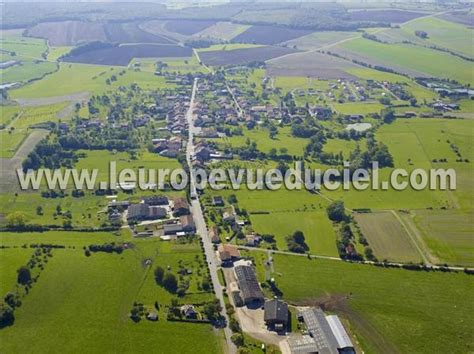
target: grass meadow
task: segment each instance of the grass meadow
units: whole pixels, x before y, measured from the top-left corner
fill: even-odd
[[[408,262],[418,263],[422,260],[417,250],[403,226],[391,212],[378,212],[376,213],[368,213],[356,214],[355,219],[360,227],[363,234],[367,240],[375,255],[380,260],[409,263]]]
[[[382,62],[388,66],[391,64],[430,75],[445,78],[453,79],[466,84],[473,84],[474,80],[471,74],[472,68],[470,62],[447,53],[408,44],[388,44],[380,43],[370,40],[361,38],[342,43],[339,46],[344,49],[362,56]]]
[[[373,266],[347,263],[342,261],[312,260],[302,257],[274,255],[275,279],[279,288],[283,293],[283,298],[293,304],[306,304],[323,303],[327,311],[336,313],[349,320],[352,332],[356,334],[358,340],[367,353],[424,352],[471,352],[474,347],[472,332],[474,321],[471,314],[474,309],[471,299],[474,292],[474,285],[469,276],[463,273],[420,272],[397,269],[386,269]]]
[[[78,64],[61,63],[58,71],[48,76],[41,80],[11,91],[11,98],[32,98],[61,96],[81,92],[89,92],[92,94],[99,94],[111,89],[115,89],[122,85],[128,85],[135,83],[145,89],[156,89],[165,87],[165,81],[164,77],[159,77],[146,72],[128,70],[122,75],[118,74],[124,70],[120,67],[100,66],[96,65]],[[117,80],[110,85],[106,85],[106,80],[112,76],[116,74]],[[167,83],[166,86],[169,87],[173,85]]]
[[[202,263],[202,256],[198,247],[190,245],[171,245],[155,240],[136,240],[132,249],[125,250],[122,254],[93,253],[90,257],[86,257],[80,245],[88,245],[91,241],[87,235],[73,235],[78,237],[75,248],[53,250],[53,255],[30,292],[22,299],[23,303],[15,312],[16,319],[14,325],[3,329],[0,334],[1,350],[5,352],[22,352],[30,350],[34,345],[35,351],[50,352],[74,352],[87,350],[93,352],[142,352],[158,346],[163,353],[187,352],[205,353],[222,351],[217,333],[207,324],[194,324],[166,321],[166,306],[170,304],[171,295],[154,283],[152,267],[159,264],[175,273],[180,259],[189,265],[198,266],[196,256]],[[159,321],[151,322],[144,319],[135,324],[128,316],[130,309],[135,301],[143,302],[147,309],[153,308],[155,300],[160,304]],[[52,232],[44,234],[40,237],[47,242],[51,234],[50,242],[64,244],[72,236]],[[14,242],[11,235],[2,236],[2,242],[19,244],[31,238],[31,234],[16,234]],[[111,241],[116,239],[114,235],[91,236],[96,242],[101,238]],[[146,259],[151,259],[153,263],[151,267],[143,265]],[[213,299],[210,293],[206,293],[200,300]],[[17,252],[16,248],[3,250]],[[191,290],[196,285],[191,281]],[[195,272],[191,279],[198,277]],[[178,301],[194,300],[185,298]]]
[[[267,153],[274,148],[278,150],[281,148],[286,148],[289,155],[302,156],[304,151],[304,149],[308,142],[308,139],[293,137],[289,127],[278,128],[278,133],[274,138],[270,138],[268,129],[260,128],[255,128],[251,130],[245,129],[242,136],[237,135],[230,137],[211,139],[224,147],[227,145],[234,147],[240,147],[245,146],[247,139],[251,141],[255,141],[259,150]]]

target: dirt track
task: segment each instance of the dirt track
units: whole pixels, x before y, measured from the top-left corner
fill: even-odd
[[[42,129],[38,129],[31,132],[31,134],[24,140],[12,158],[1,158],[0,161],[1,168],[0,177],[0,193],[8,192],[19,189],[16,173],[16,169],[21,168],[22,162],[34,148],[50,131]]]
[[[59,103],[67,101],[76,102],[83,101],[87,100],[89,96],[89,92],[80,92],[72,94],[61,96],[48,97],[38,98],[19,98],[15,100],[21,106],[30,107],[37,106],[50,105]]]

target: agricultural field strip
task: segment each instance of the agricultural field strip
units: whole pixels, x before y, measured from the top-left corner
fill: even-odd
[[[431,265],[431,263],[426,255],[426,246],[423,251],[419,244],[420,240],[416,237],[418,236],[412,234],[412,231],[403,221],[396,211],[392,210],[390,210],[390,211],[401,225],[406,232],[410,239],[410,240],[415,247],[422,258],[424,263],[428,265]]]
[[[362,34],[340,40],[336,42],[324,45],[320,47],[307,51],[303,52],[308,54],[311,53],[315,53],[321,50],[331,48],[340,44],[357,39],[362,38]],[[445,14],[449,11],[447,11],[431,14],[413,19],[406,22],[404,24],[415,22],[418,20],[423,19],[434,17]],[[298,52],[296,53],[289,53],[285,55],[267,60],[267,62],[271,62],[275,60],[285,58],[297,54],[301,54],[302,52]],[[391,28],[381,28],[370,33],[375,34],[383,32],[388,30]]]
[[[275,250],[271,250],[260,248],[252,247],[248,246],[238,245],[238,249],[243,249],[248,251],[263,252],[269,252],[269,251],[273,254],[279,254],[292,256],[299,257],[303,257],[307,258],[310,257],[316,259],[322,259],[335,261],[339,261],[351,263],[368,264],[376,264],[376,262],[364,260],[365,261],[347,261],[342,259],[338,257],[334,257],[328,256],[302,253],[296,253],[288,251]],[[455,266],[442,266],[445,268],[456,271],[463,271],[466,269],[474,270],[474,268],[463,267]],[[401,266],[405,263],[392,262],[383,262],[387,265],[392,266]],[[439,269],[439,266],[426,263],[435,269]]]

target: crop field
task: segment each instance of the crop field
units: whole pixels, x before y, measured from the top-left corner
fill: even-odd
[[[15,311],[16,323],[0,332],[2,351],[24,351],[34,345],[37,350],[49,351],[54,336],[54,347],[59,350],[93,350],[109,351],[113,347],[133,351],[143,351],[158,344],[163,352],[185,351],[197,341],[200,345],[193,351],[205,353],[220,351],[219,340],[210,326],[166,321],[166,306],[170,304],[170,295],[163,289],[154,283],[151,267],[159,264],[165,269],[168,265],[173,273],[177,272],[179,259],[195,268],[195,256],[200,257],[199,249],[188,245],[168,245],[155,240],[134,241],[134,247],[124,251],[121,255],[102,253],[94,253],[89,258],[85,256],[82,246],[93,243],[85,237],[75,234],[81,241],[74,241],[77,247],[54,250],[39,279],[34,285],[33,290],[22,299],[23,305]],[[128,317],[134,301],[142,301],[147,308],[152,309],[156,300],[161,306],[157,323],[145,320],[135,323]],[[64,244],[61,238],[46,233],[40,236],[48,244],[50,237],[57,240],[53,243]],[[27,242],[21,239],[31,237],[27,234],[17,234],[13,242],[17,245]],[[121,238],[111,235],[104,235],[101,239],[118,242]],[[152,266],[143,266],[146,259],[152,260]],[[13,239],[6,234],[1,243],[5,244],[5,238]],[[70,239],[65,233],[55,233]],[[177,333],[188,333],[184,338]],[[91,297],[91,291],[96,295]]]
[[[289,40],[304,36],[312,32],[309,31],[271,26],[255,25],[257,26],[252,26],[243,32],[232,39],[232,41],[237,42],[247,43],[262,44],[271,45],[289,41]]]
[[[42,54],[46,51],[47,47],[44,39],[33,38],[29,38],[18,36],[6,37],[2,37],[0,40],[0,44],[2,51],[11,53],[15,53],[15,56],[20,57],[25,57],[31,59],[43,59]]]
[[[217,22],[213,21],[209,21],[205,20],[201,21],[185,20],[170,20],[165,23],[165,28],[170,31],[178,33],[184,35],[193,35],[204,30],[209,27],[213,26]]]
[[[143,30],[139,27],[139,23],[135,22],[127,22],[125,23],[109,23],[106,25],[104,30],[108,41],[118,43],[145,43],[164,44],[168,44],[172,43],[170,40],[162,36],[150,33]]]
[[[401,262],[410,262],[417,263],[421,261],[420,255],[410,239],[410,237],[403,226],[391,212],[379,212],[375,213],[366,213],[356,214],[355,220],[360,227],[363,234],[367,239],[371,248],[372,248],[376,257],[380,260],[386,259],[390,261]]]
[[[195,33],[195,35],[200,37],[207,38],[206,37],[219,39],[224,40],[230,40],[248,29],[250,25],[236,24],[229,22],[222,22],[220,21],[204,29],[199,32]]]
[[[350,16],[351,20],[358,21],[375,21],[380,22],[401,23],[409,21],[427,15],[426,13],[415,12],[399,10],[370,10],[354,11],[350,12]]]
[[[24,129],[37,124],[47,122],[53,122],[57,123],[58,121],[57,113],[64,109],[68,104],[67,102],[63,102],[52,105],[41,106],[31,107],[27,107],[23,108],[22,114],[15,119],[11,125],[13,127],[16,129]]]
[[[298,53],[271,60],[267,66],[267,72],[272,76],[308,76],[323,79],[352,79],[356,78],[345,70],[358,67],[356,65],[348,61],[327,55],[315,52],[308,52],[306,53]]]
[[[288,48],[267,46],[265,47],[247,48],[231,50],[213,51],[207,51],[201,52],[200,57],[203,63],[214,66],[237,65],[241,65],[256,61],[264,61],[291,53],[295,53],[295,50]]]
[[[102,24],[77,21],[62,21],[60,22],[46,22],[40,23],[29,29],[26,32],[27,36],[44,38],[48,40],[49,45],[54,46],[72,46],[81,42],[96,41],[105,41],[107,38]]]
[[[368,80],[385,81],[393,83],[401,83],[410,82],[410,79],[404,76],[396,74],[369,69],[369,68],[354,67],[346,69],[346,71],[362,79]]]
[[[358,59],[374,64],[385,66],[393,67],[394,69],[412,76],[433,76],[453,79],[466,84],[470,84],[474,83],[474,79],[471,74],[472,68],[470,62],[450,54],[433,50],[428,48],[407,44],[388,44],[380,43],[370,40],[361,38],[345,42],[337,46],[338,50],[333,50],[340,53],[344,56]]]
[[[124,45],[107,48],[88,51],[83,53],[67,57],[63,60],[67,62],[104,65],[121,66],[126,66],[133,58],[168,57],[192,57],[192,52],[191,48],[174,45],[131,44],[129,45]]]
[[[73,47],[66,46],[63,46],[59,47],[50,47],[48,53],[48,58],[47,56],[48,61],[58,61],[58,59],[62,56],[67,54]]]
[[[474,309],[470,296],[465,296],[474,292],[474,284],[468,275],[462,273],[422,272],[380,268],[373,266],[326,260],[309,260],[304,257],[274,255],[275,280],[285,299],[294,304],[308,304],[323,303],[326,309],[348,319],[359,342],[367,352],[382,352],[386,353],[405,352],[470,352],[474,346],[472,335],[473,319],[470,314]]]
[[[57,64],[51,62],[39,60],[22,60],[19,65],[16,65],[2,70],[1,83],[7,83],[27,81],[29,80],[41,78],[47,74],[54,72],[57,68]]]
[[[428,33],[428,38],[424,40],[418,39],[426,45],[434,45],[446,48],[466,55],[472,58],[474,55],[471,40],[474,34],[474,32],[472,28],[437,18],[425,18],[402,26],[401,29],[405,34],[418,38],[413,34],[417,30],[422,30]]]
[[[474,266],[474,252],[473,243],[474,227],[472,223],[473,215],[472,210],[462,211],[464,210],[416,210],[414,217],[414,221],[430,251],[438,259],[441,264],[445,263],[463,266]]]
[[[4,126],[6,125],[10,122],[18,115],[20,111],[20,107],[17,105],[0,105],[0,124]]]
[[[269,214],[257,214],[251,215],[251,220],[253,229],[260,234],[274,234],[278,248],[282,250],[287,249],[285,237],[292,234],[297,230],[302,231],[305,236],[305,241],[309,248],[309,253],[314,254],[328,256],[337,256],[336,240],[335,231],[324,210],[320,210],[314,211],[311,209],[307,211],[290,211],[272,212]]]
[[[165,83],[165,79],[146,72],[128,70],[122,75],[118,74],[123,71],[123,68],[80,64],[70,64],[62,63],[59,70],[53,74],[49,75],[40,81],[35,82],[10,92],[11,98],[31,98],[61,96],[82,92],[88,92],[92,94],[102,93],[108,90],[114,89],[122,85],[128,85],[135,83],[144,88],[156,88],[163,87]],[[117,80],[109,85],[105,83],[112,75],[116,76]]]
[[[363,115],[373,113],[379,113],[384,107],[383,105],[377,102],[375,103],[352,103],[348,103],[340,104],[336,103],[332,105],[335,111],[341,114],[361,114]]]
[[[1,141],[0,148],[1,146],[0,157],[5,158],[10,158],[14,155],[16,150],[24,140],[28,134],[26,131],[13,131],[13,132],[2,130],[0,132]]]
[[[325,46],[332,45],[341,41],[351,38],[360,36],[360,34],[356,32],[329,31],[328,31],[323,32],[314,32],[299,38],[293,39],[284,43],[291,47],[296,46],[296,49],[305,50],[314,50]]]

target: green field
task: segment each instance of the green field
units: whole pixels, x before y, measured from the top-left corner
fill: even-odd
[[[23,305],[15,311],[15,324],[1,331],[1,351],[6,352],[22,352],[30,349],[34,345],[36,351],[79,351],[88,350],[94,352],[124,351],[128,352],[145,351],[151,347],[160,346],[160,352],[171,353],[176,351],[205,353],[221,351],[219,339],[209,325],[193,324],[166,321],[166,305],[169,305],[171,296],[154,282],[152,270],[142,263],[147,259],[151,259],[154,266],[158,264],[165,268],[170,265],[170,272],[177,272],[179,259],[189,266],[198,267],[196,257],[202,257],[198,247],[187,245],[172,245],[153,240],[136,241],[133,249],[125,250],[121,255],[101,253],[95,253],[86,258],[81,247],[54,250],[53,254],[32,290],[22,299]],[[161,305],[158,322],[151,322],[144,319],[136,324],[127,316],[135,300],[141,302],[150,310],[156,300]],[[2,235],[2,244],[20,244],[31,238],[33,235]],[[74,238],[64,234],[55,236],[52,232],[40,236],[46,243],[50,239],[64,245],[62,238],[69,239]],[[194,296],[179,300],[184,302],[198,299],[206,301],[212,298],[209,292],[198,297]],[[91,242],[85,234],[74,234],[80,240],[73,243],[87,245]],[[103,240],[114,241],[121,240],[113,235],[103,235]],[[190,291],[196,294],[195,284],[192,280]],[[192,274],[191,280],[199,276]],[[97,241],[97,236],[90,237]],[[4,252],[17,251],[8,249]],[[199,346],[192,345],[199,342]]]
[[[472,29],[467,26],[448,21],[435,17],[431,17],[418,20],[401,26],[401,30],[404,34],[408,38],[425,45],[434,45],[446,48],[465,55],[472,58],[474,55],[473,51],[472,40],[474,33]],[[414,33],[417,30],[422,30],[428,33],[428,38],[424,40],[417,38]]]
[[[421,259],[420,255],[410,239],[410,238],[403,226],[391,212],[379,212],[377,213],[368,213],[356,214],[355,219],[360,227],[363,235],[367,240],[375,255],[380,260],[384,260],[408,263],[408,262],[419,263]]]
[[[370,40],[361,38],[345,42],[339,45],[339,47],[359,55],[382,62],[387,66],[394,65],[430,75],[443,78],[453,79],[466,84],[473,84],[474,80],[472,73],[472,64],[468,61],[462,59],[449,54],[422,47],[406,44],[388,44],[380,43]]]
[[[276,283],[283,294],[283,298],[294,304],[303,304],[326,303],[326,311],[335,312],[350,321],[351,328],[366,353],[380,353],[411,352],[424,353],[441,352],[464,353],[472,351],[474,347],[472,332],[474,324],[471,314],[474,309],[471,299],[474,294],[474,284],[468,275],[461,273],[453,274],[409,271],[397,269],[385,269],[367,265],[352,264],[344,262],[321,260],[309,260],[303,257],[274,255],[275,277]]]
[[[349,103],[339,104],[335,103],[337,104],[333,104],[333,108],[337,113],[349,115],[352,114],[360,114],[364,115],[374,113],[379,113],[385,107],[379,103]]]
[[[63,213],[70,211],[72,215],[71,221],[74,226],[80,226],[97,227],[107,220],[107,215],[105,211],[107,204],[111,199],[104,196],[95,196],[92,191],[85,191],[85,196],[76,199],[70,193],[71,187],[64,198],[43,198],[40,192],[20,192],[15,195],[11,193],[0,194],[1,207],[0,214],[7,215],[13,210],[19,211],[25,214],[29,223],[47,225],[53,224],[62,225],[64,218],[60,215],[56,215],[56,207],[60,206]],[[86,157],[79,160],[75,167],[79,170],[88,169],[91,174],[93,169],[98,169],[97,184],[102,181],[109,182],[109,161],[115,161],[117,173],[126,167],[136,171],[141,167],[149,169],[171,169],[180,167],[177,161],[146,152],[140,155],[138,160],[131,160],[128,153],[113,153],[105,150],[103,151],[78,151],[86,154]],[[134,199],[138,200],[141,195],[148,195],[154,193],[153,191],[137,191],[133,196],[123,193],[119,193],[117,199]],[[43,209],[43,215],[38,215],[35,209],[41,205]],[[180,192],[169,193],[174,196]],[[44,181],[43,186],[46,187],[46,182]],[[72,187],[72,180],[69,185]]]
[[[245,129],[243,135],[237,135],[230,137],[211,139],[208,140],[215,141],[224,147],[228,145],[235,147],[240,147],[245,146],[247,139],[257,142],[257,149],[263,152],[267,153],[274,148],[278,150],[282,148],[286,148],[289,155],[303,156],[304,148],[307,144],[307,139],[294,137],[291,134],[290,127],[278,128],[278,134],[272,139],[270,138],[268,130],[263,128],[255,128],[251,130]]]
[[[454,265],[467,266],[474,266],[474,238],[473,215],[472,211],[448,210],[419,210],[415,212],[414,221],[430,251],[437,258],[438,262],[442,264],[446,263]]]
[[[122,85],[129,85],[133,83],[137,84],[145,89],[154,89],[163,88],[165,83],[165,79],[145,72],[126,70],[124,75],[118,75],[124,68],[78,64],[66,64],[62,63],[58,71],[51,75],[49,75],[42,80],[38,81],[15,90],[11,91],[11,97],[16,98],[30,98],[60,96],[81,92],[89,92],[92,94],[99,94],[111,89],[115,89]],[[116,74],[117,80],[110,85],[106,85],[106,80],[112,76]],[[174,86],[171,84],[166,84],[169,88]]]
[[[303,232],[305,236],[305,241],[309,248],[309,252],[313,254],[329,256],[337,256],[338,254],[336,247],[336,238],[333,226],[327,217],[326,212],[321,210],[317,211],[308,211],[298,212],[294,211],[282,212],[273,212],[269,214],[255,215],[251,215],[252,226],[255,231],[261,234],[274,234],[277,241],[277,245],[279,249],[288,249],[284,238],[298,230]]]

